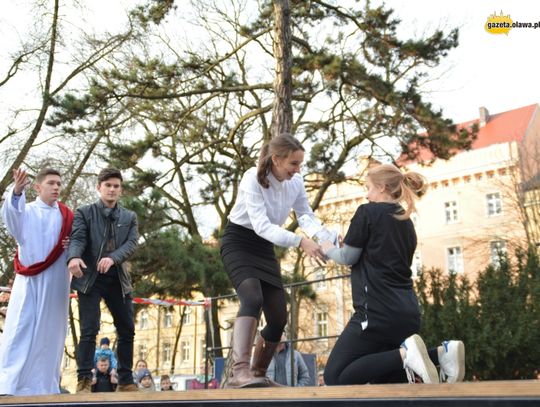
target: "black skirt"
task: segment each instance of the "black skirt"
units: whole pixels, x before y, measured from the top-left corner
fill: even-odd
[[[221,240],[220,253],[227,273],[235,289],[239,286],[241,282],[248,278],[256,278],[279,288],[283,288],[280,267],[275,255],[273,243],[270,242],[258,235],[252,230],[230,222],[226,226],[224,234]]]

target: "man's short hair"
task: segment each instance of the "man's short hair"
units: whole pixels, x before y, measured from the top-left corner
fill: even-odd
[[[56,175],[60,177],[61,177],[61,175],[59,171],[55,169],[46,167],[39,171],[35,178],[36,183],[40,183],[49,175]]]
[[[98,184],[100,184],[105,181],[111,178],[117,178],[121,180],[119,181],[123,181],[123,178],[121,173],[118,169],[112,168],[108,168],[101,170],[99,174],[98,175]]]
[[[110,363],[109,358],[105,356],[101,356],[100,358],[99,356],[98,362],[106,362]]]

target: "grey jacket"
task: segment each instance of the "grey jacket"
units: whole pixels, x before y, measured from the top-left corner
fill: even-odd
[[[132,291],[131,280],[125,262],[134,252],[136,248],[138,237],[137,218],[135,213],[118,205],[112,209],[106,207],[100,199],[97,202],[78,208],[75,213],[67,256],[69,261],[73,258],[82,258],[87,267],[83,272],[83,276],[79,278],[72,278],[71,288],[86,294],[91,287],[92,287],[98,275],[97,264],[102,257],[106,243],[107,222],[113,222],[113,227],[116,249],[108,255],[114,262],[117,267],[122,290],[124,296]]]
[[[310,378],[309,371],[300,352],[294,350],[294,386],[301,387],[310,385]],[[291,386],[291,372],[290,353],[291,349],[288,343],[282,352],[286,352],[286,363],[285,367],[286,375],[286,383],[279,383],[284,385]],[[266,376],[275,381],[277,380],[275,367],[276,359],[274,356],[267,370]]]

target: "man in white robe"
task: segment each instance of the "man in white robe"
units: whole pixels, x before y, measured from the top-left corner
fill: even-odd
[[[70,277],[67,269],[64,248],[67,244],[64,237],[69,235],[73,213],[66,206],[58,202],[61,180],[59,172],[52,169],[44,169],[36,177],[35,187],[39,197],[33,202],[27,205],[24,190],[30,182],[24,170],[14,170],[14,187],[8,192],[2,208],[2,217],[9,232],[17,240],[18,248],[15,260],[16,276],[13,285],[0,346],[0,394],[15,395],[28,395],[55,394],[60,392],[60,368],[67,329],[69,290]]]

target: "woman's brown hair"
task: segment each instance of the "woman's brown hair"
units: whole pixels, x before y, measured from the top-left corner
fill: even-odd
[[[292,153],[298,150],[306,151],[305,150],[301,143],[291,135],[287,134],[282,134],[273,138],[261,148],[257,170],[257,179],[260,185],[265,188],[269,188],[268,175],[272,167],[272,156],[274,155],[280,158],[286,158]]]
[[[396,166],[389,164],[382,164],[369,170],[367,176],[375,186],[384,186],[386,192],[397,202],[404,202],[406,207],[404,213],[396,214],[395,217],[401,220],[408,219],[412,212],[416,212],[415,200],[421,197],[427,191],[427,182],[426,178],[417,172],[412,172],[402,173]]]

